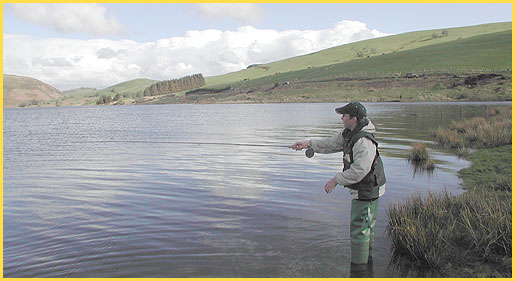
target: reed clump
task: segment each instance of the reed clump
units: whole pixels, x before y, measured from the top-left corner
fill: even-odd
[[[426,161],[429,159],[429,155],[427,152],[425,145],[421,143],[413,143],[412,145],[412,149],[411,149],[409,154],[408,159],[412,161]]]
[[[435,167],[435,163],[428,153],[425,145],[421,143],[414,143],[412,144],[412,148],[410,151],[408,155],[408,159],[412,164],[416,166],[417,169],[429,170],[433,170]]]
[[[476,117],[461,121],[452,121],[448,128],[439,127],[432,134],[438,144],[446,147],[458,149],[471,148],[485,148],[496,147],[508,144],[511,144],[511,107],[497,107],[488,109],[485,117]]]
[[[484,263],[495,264],[498,272],[511,275],[511,200],[507,200],[508,194],[496,194],[485,192],[464,193],[458,196],[453,196],[446,192],[438,194],[429,193],[424,199],[419,195],[414,196],[399,204],[390,206],[388,211],[389,221],[387,230],[392,240],[393,254],[396,259],[405,258],[417,267],[439,271],[445,270],[450,264],[454,267]]]

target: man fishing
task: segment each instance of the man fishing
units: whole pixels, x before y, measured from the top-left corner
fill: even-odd
[[[335,109],[341,116],[345,129],[331,138],[305,140],[297,142],[289,147],[298,150],[311,148],[316,153],[332,153],[343,151],[343,171],[338,173],[325,184],[324,188],[327,193],[331,193],[337,185],[343,186],[348,188],[353,199],[352,203],[350,221],[351,251],[351,277],[358,277],[360,272],[368,271],[372,264],[372,259],[376,219],[379,199],[385,192],[385,175],[382,161],[377,148],[378,143],[374,136],[375,127],[367,118],[366,108],[360,102],[351,102],[344,106]]]

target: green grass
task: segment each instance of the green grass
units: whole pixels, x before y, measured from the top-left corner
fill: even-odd
[[[95,94],[99,90],[92,88],[78,88],[80,89],[76,89],[65,91],[62,92],[62,93],[65,98],[79,97],[84,96],[90,96]]]
[[[124,82],[108,87],[97,92],[97,96],[105,95],[109,95],[113,96],[117,94],[117,93],[129,95],[136,95],[141,94],[142,96],[144,90],[151,85],[159,81],[155,80],[140,78],[142,79],[136,79]]]
[[[360,61],[392,54],[399,54],[402,58],[405,51],[412,50],[437,44],[460,41],[465,42],[467,38],[506,31],[511,31],[511,22],[499,23],[447,29],[449,32],[447,36],[441,36],[442,29],[434,30],[419,31],[367,40],[335,47],[314,53],[274,62],[263,64],[259,66],[223,75],[206,78],[206,87],[221,84],[228,84],[250,79],[250,80],[272,75],[280,75],[289,72],[300,70],[309,70],[320,69],[320,67],[356,60]],[[437,33],[440,37],[433,39],[432,37],[432,33]],[[410,70],[412,67],[403,67],[400,71]],[[367,71],[367,68],[358,68],[360,72]],[[366,56],[358,57],[358,52],[361,52]]]
[[[258,87],[264,84],[272,84],[287,81],[315,81],[337,79],[343,77],[397,77],[406,72],[420,72],[429,73],[433,71],[454,73],[475,70],[502,70],[511,69],[511,31],[485,35],[433,45],[396,53],[363,59],[358,59],[343,63],[277,74],[247,81],[234,82],[232,87],[239,87],[243,89]]]
[[[471,166],[460,171],[459,174],[464,180],[464,187],[469,188],[475,188],[479,187],[493,191],[504,191],[511,192],[512,166],[512,148],[510,144],[488,149],[480,149],[478,150],[468,158],[472,162]]]
[[[69,90],[63,92],[63,96],[60,100],[55,101],[56,105],[62,105],[66,106],[75,105],[93,105],[93,102],[96,98],[96,94],[99,90],[92,88],[78,88],[80,89]]]

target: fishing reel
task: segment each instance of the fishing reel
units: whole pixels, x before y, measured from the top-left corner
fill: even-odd
[[[314,148],[309,147],[305,152],[306,157],[311,158],[313,157],[315,153],[313,149]]]

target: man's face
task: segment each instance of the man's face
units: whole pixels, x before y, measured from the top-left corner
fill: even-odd
[[[344,124],[344,127],[348,129],[352,129],[356,126],[357,122],[357,118],[356,117],[352,117],[348,114],[343,114],[341,118]]]

